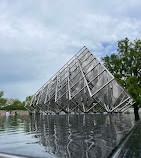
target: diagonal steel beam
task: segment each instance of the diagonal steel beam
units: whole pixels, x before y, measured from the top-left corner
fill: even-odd
[[[95,104],[94,105],[90,107],[87,111],[87,113],[93,108],[99,104],[100,103],[93,103],[91,104]]]
[[[68,75],[67,80],[68,84],[68,88],[69,100],[71,100],[71,96],[70,85],[70,80],[69,75],[70,77],[69,68],[68,66]]]
[[[75,103],[72,99],[71,102],[75,105],[77,106],[74,108],[73,107],[73,111],[75,109],[78,107],[79,108],[81,112],[85,112],[79,107],[81,106],[77,103]]]
[[[111,112],[112,112],[124,103],[131,98],[129,97],[126,99],[117,106],[110,111]]]
[[[124,106],[117,110],[119,111],[119,112],[128,106],[130,107],[134,101],[133,100],[129,100],[129,102],[127,102]]]
[[[136,103],[135,101],[132,101],[132,103],[124,108],[124,109],[121,110],[121,112],[123,112],[128,109],[128,108]]]
[[[57,99],[58,87],[58,78],[59,76],[57,74],[57,80],[55,93],[55,103]]]
[[[96,94],[106,86],[115,79],[114,77],[111,79],[98,90],[91,96],[94,96]]]
[[[91,91],[88,85],[88,83],[85,77],[84,73],[80,64],[79,58],[78,60],[79,68],[80,68],[84,81],[85,84],[88,90],[88,91],[91,98],[92,95]]]

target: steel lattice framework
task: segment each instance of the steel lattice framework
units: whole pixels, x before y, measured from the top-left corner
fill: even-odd
[[[37,91],[33,96],[31,101],[27,101],[25,107],[30,110],[39,110],[43,111],[47,113],[51,111],[58,113],[62,111],[67,113],[76,112],[82,112],[86,113],[91,112],[123,112],[128,108],[135,103],[134,99],[130,96],[126,90],[116,81],[114,77],[96,58],[88,49],[84,46],[78,53],[59,70],[56,74]]]

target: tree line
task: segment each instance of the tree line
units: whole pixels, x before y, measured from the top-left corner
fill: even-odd
[[[13,98],[7,99],[9,98],[4,98],[4,91],[0,91],[0,110],[10,110],[8,111],[16,110],[26,110],[25,106],[24,108],[25,104],[26,101],[31,99],[31,96],[25,97],[27,98],[23,101],[19,101],[21,100]]]

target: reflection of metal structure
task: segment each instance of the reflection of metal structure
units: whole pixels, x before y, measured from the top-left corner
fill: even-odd
[[[41,147],[33,153],[38,157],[46,157],[41,154],[45,151],[50,154],[54,157],[69,158],[104,158],[108,157],[113,150],[130,130],[132,126],[131,116],[128,117],[124,115],[102,115],[100,118],[99,115],[91,115],[84,115],[56,115],[36,116],[32,116],[26,120],[25,124],[25,128],[27,132],[27,135],[34,134],[31,136],[37,139],[34,143],[32,139],[28,140],[28,144],[30,145],[29,149],[36,144],[38,149],[38,145],[41,145]],[[37,155],[37,153],[41,153]]]
[[[26,103],[27,108],[35,109],[39,109],[46,112],[50,111],[54,111],[56,113],[63,111],[67,113],[74,112],[72,111],[78,112],[82,112],[86,113],[90,112],[122,112],[129,107],[134,104],[134,100],[123,87],[121,87],[114,77],[96,58],[86,47],[83,47],[77,54],[58,71],[55,75],[36,92],[33,97],[31,101]]]

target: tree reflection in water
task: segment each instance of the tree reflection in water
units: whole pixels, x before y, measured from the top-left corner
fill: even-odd
[[[26,124],[26,131],[35,133],[34,137],[38,138],[40,144],[44,146],[45,151],[57,157],[66,157],[70,158],[70,157],[74,158],[93,157],[103,158],[108,156],[112,150],[120,141],[131,128],[131,122],[130,118],[125,115],[119,114],[121,115],[107,115],[101,114],[95,115],[88,114],[84,115],[34,115],[30,117],[30,121],[27,127]]]

